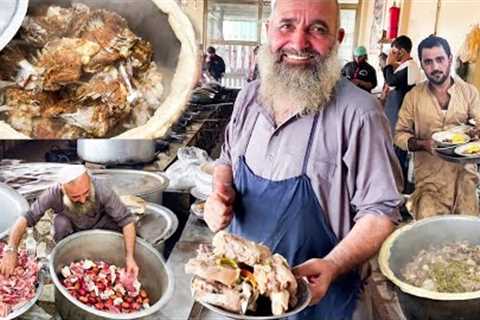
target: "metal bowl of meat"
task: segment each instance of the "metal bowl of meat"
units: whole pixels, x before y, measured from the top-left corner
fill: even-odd
[[[478,275],[480,268],[480,219],[472,216],[454,215],[446,215],[424,219],[402,227],[395,231],[383,244],[379,256],[379,263],[381,271],[390,281],[394,283],[403,312],[408,319],[451,320],[470,320],[477,319],[480,312],[480,279]]]
[[[15,273],[6,279],[0,274],[0,318],[6,320],[15,319],[19,317],[29,310],[38,300],[43,291],[44,283],[44,271],[38,261],[28,256],[25,250],[21,250],[18,255],[17,267]],[[0,243],[0,257],[3,255],[4,243]]]
[[[29,9],[20,29],[13,39],[0,53],[0,106],[0,123],[18,132],[19,136],[43,139],[75,139],[85,137],[99,138],[122,137],[143,139],[163,136],[171,124],[181,116],[195,84],[199,68],[194,31],[190,21],[174,0],[84,0],[79,2],[71,0],[30,0]]]
[[[135,258],[140,270],[138,280],[142,285],[144,290],[148,293],[150,306],[143,310],[130,313],[115,313],[98,310],[81,302],[74,297],[67,288],[62,285],[62,268],[75,262],[85,259],[93,261],[103,261],[116,266],[124,266],[124,237],[119,233],[101,230],[92,230],[73,234],[58,243],[51,256],[49,264],[50,273],[56,288],[55,295],[56,304],[59,312],[63,319],[75,320],[120,319],[142,319],[155,314],[166,304],[173,294],[174,279],[172,273],[165,263],[161,255],[144,240],[137,238]],[[99,292],[105,294],[106,290]]]

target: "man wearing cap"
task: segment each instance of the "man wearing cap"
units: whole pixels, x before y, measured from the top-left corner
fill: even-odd
[[[349,62],[343,67],[342,71],[342,75],[351,81],[357,86],[363,89],[368,92],[371,92],[373,88],[377,87],[377,81],[376,72],[374,68],[367,62],[368,57],[366,48],[363,46],[359,46],[354,52],[354,61]]]
[[[58,174],[58,183],[47,190],[32,204],[30,210],[17,220],[10,233],[8,244],[3,258],[0,262],[0,273],[8,276],[15,268],[17,260],[17,247],[25,232],[27,227],[34,227],[48,209],[52,209],[54,213],[54,237],[56,242],[75,232],[94,229],[103,229],[123,232],[125,244],[126,270],[138,277],[138,268],[134,256],[136,234],[134,217],[111,189],[102,182],[91,177],[83,165],[72,165],[64,167]]]

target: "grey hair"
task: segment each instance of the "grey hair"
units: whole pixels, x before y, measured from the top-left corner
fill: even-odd
[[[339,0],[335,0],[337,7],[337,30],[339,30],[341,26],[340,27],[341,20],[340,11],[340,5],[338,1]],[[270,15],[269,20],[273,17],[276,6],[278,0],[271,0],[271,11]]]

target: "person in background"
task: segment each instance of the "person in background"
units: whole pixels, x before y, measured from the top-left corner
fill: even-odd
[[[380,93],[379,100],[380,102],[383,107],[385,106],[386,100],[388,96],[389,88],[389,86],[385,83],[384,83],[381,94]],[[378,59],[379,59],[378,65],[380,69],[381,70],[383,70],[385,68],[387,60],[388,55],[386,53],[382,52],[379,55]]]
[[[354,50],[354,61],[349,62],[343,67],[341,72],[343,77],[344,76],[357,86],[366,91],[370,93],[377,85],[377,81],[376,70],[367,62],[368,58],[367,51],[364,46],[360,46]]]
[[[390,88],[385,104],[384,111],[390,123],[392,135],[394,134],[400,108],[406,93],[414,87],[416,83],[421,82],[421,70],[411,56],[412,42],[409,37],[402,35],[397,38],[392,42],[391,49],[388,54],[387,58],[386,65],[383,69],[383,73],[385,82]],[[409,160],[407,152],[395,146],[395,151],[402,167],[404,185],[402,189],[405,192],[409,192],[408,173]]]
[[[418,48],[418,54],[422,67],[428,80],[416,86],[406,96],[400,111],[395,134],[395,144],[404,150],[408,150],[415,153],[415,191],[412,195],[407,206],[417,219],[446,214],[463,214],[478,215],[478,201],[476,192],[479,180],[476,165],[462,165],[448,162],[432,154],[432,134],[438,131],[443,131],[461,124],[467,124],[469,119],[475,119],[478,129],[480,125],[480,100],[478,91],[474,86],[451,74],[452,62],[453,58],[449,44],[445,39],[435,36],[430,36],[421,42]],[[479,134],[477,129],[473,134]]]
[[[205,61],[206,63],[206,69],[211,76],[217,81],[220,82],[224,75],[226,70],[225,62],[224,62],[223,58],[222,58],[216,54],[216,49],[213,47],[208,47],[207,49],[207,53]]]
[[[222,154],[215,164],[213,190],[205,205],[205,219],[210,229],[215,232],[228,227],[232,233],[266,245],[286,258],[297,277],[308,279],[312,294],[311,307],[288,319],[350,319],[369,320],[367,295],[363,294],[359,267],[377,252],[400,218],[399,211],[400,199],[395,180],[395,169],[399,169],[395,156],[387,121],[374,96],[360,89],[342,76],[338,48],[344,37],[344,30],[340,28],[339,5],[336,0],[279,0],[273,3],[272,13],[267,24],[267,43],[260,48],[258,55],[260,79],[249,83],[239,94],[227,129]]]
[[[101,181],[91,177],[83,165],[70,165],[65,167],[58,173],[59,183],[46,190],[31,206],[30,210],[17,220],[10,233],[8,244],[5,249],[5,254],[0,263],[0,273],[9,276],[13,271],[17,262],[17,248],[27,228],[32,227],[39,221],[48,209],[52,209],[54,213],[54,240],[58,242],[69,235],[75,232],[94,229],[104,229],[123,232],[125,245],[125,259],[126,271],[138,276],[139,269],[134,257],[136,237],[135,218],[111,188]]]

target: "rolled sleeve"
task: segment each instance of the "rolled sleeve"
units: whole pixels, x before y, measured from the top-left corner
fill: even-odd
[[[102,200],[106,214],[108,214],[119,227],[122,228],[126,225],[131,223],[135,223],[135,217],[121,201],[118,195],[112,190],[106,186],[102,186]]]
[[[414,118],[414,92],[412,89],[405,97],[399,112],[399,114],[395,130],[395,136],[394,141],[397,146],[403,150],[408,151],[408,140],[413,137],[415,137],[414,126],[415,119]]]
[[[48,189],[39,196],[32,204],[29,210],[23,215],[26,219],[29,227],[34,227],[43,216],[48,209],[53,209],[56,214],[61,210],[62,198],[62,194],[61,189],[59,185],[57,185]]]
[[[355,210],[354,222],[368,214],[387,216],[392,222],[397,223],[401,220],[399,209],[402,201],[399,192],[399,186],[403,181],[400,166],[394,152],[386,118],[381,112],[370,111],[363,115],[357,128],[354,128],[347,150],[344,157],[344,162],[348,168],[348,175],[347,179],[351,198],[351,204]]]

